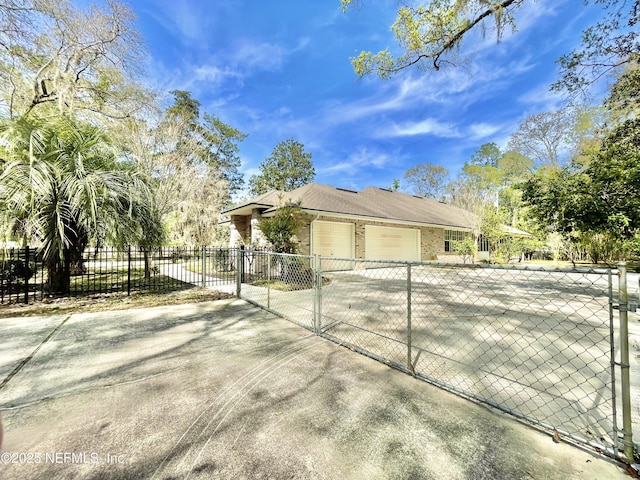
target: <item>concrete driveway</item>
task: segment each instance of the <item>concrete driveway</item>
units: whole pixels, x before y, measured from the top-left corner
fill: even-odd
[[[491,410],[462,399],[314,335],[293,324],[238,299],[190,305],[44,318],[0,319],[0,382],[10,377],[0,390],[0,403],[6,430],[0,460],[0,478],[15,479],[243,479],[410,479],[627,479],[619,465],[565,443],[555,444],[550,437]]]

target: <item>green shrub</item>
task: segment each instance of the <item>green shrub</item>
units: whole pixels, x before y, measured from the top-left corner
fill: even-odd
[[[22,260],[16,259],[4,260],[0,265],[0,281],[3,283],[22,283],[26,280],[28,280],[34,275],[35,271]]]

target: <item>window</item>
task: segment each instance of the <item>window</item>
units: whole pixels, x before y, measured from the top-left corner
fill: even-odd
[[[468,232],[452,230],[444,230],[444,252],[453,252],[453,241],[461,241],[465,238],[471,234]]]
[[[479,252],[489,252],[489,241],[485,239],[484,239],[482,235],[480,235],[477,242]]]

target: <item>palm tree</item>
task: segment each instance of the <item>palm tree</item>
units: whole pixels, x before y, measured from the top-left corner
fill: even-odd
[[[134,168],[119,161],[109,143],[104,131],[97,127],[66,116],[40,117],[30,116],[0,123],[0,210],[12,231],[29,241],[36,240],[41,243],[48,272],[49,292],[67,293],[70,285],[70,266],[81,263],[82,254],[89,242],[110,245],[159,242],[162,231],[154,211],[152,197],[146,182]]]

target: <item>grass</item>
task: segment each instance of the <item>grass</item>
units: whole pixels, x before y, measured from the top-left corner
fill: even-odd
[[[0,318],[42,315],[52,315],[74,313],[81,313],[128,309],[202,302],[233,298],[235,297],[230,294],[199,287],[194,287],[174,291],[160,291],[134,292],[129,296],[124,292],[90,295],[75,297],[52,298],[29,304],[0,304]]]
[[[293,291],[311,288],[296,284],[286,283],[279,280],[272,280],[260,279],[250,283],[255,286],[265,287],[269,286],[273,289],[283,291]]]
[[[528,260],[520,263],[526,265],[530,264],[535,265],[540,265],[548,267],[568,268],[572,268],[575,266],[572,262],[564,260],[555,261],[553,260]],[[575,267],[593,268],[598,267],[594,264],[585,262],[576,262]],[[600,269],[601,268],[605,267],[604,263],[599,265]]]
[[[521,265],[540,265],[549,267],[566,268],[571,268],[575,267],[580,268],[617,268],[617,262],[607,263],[603,262],[596,264],[588,262],[576,262],[575,266],[572,262],[564,260],[560,261],[548,260],[527,260],[529,261],[522,262]],[[627,263],[627,270],[636,272],[640,270],[640,262],[634,260],[625,262]]]
[[[71,277],[70,288],[71,293],[88,292],[108,292],[116,290],[125,290],[129,281],[129,274],[126,269],[114,269],[112,270],[94,270],[84,274]],[[155,271],[151,271],[151,278],[147,280],[144,276],[144,269],[136,269],[132,268],[130,274],[130,283],[131,289],[146,288],[165,288],[166,285],[170,285],[172,290],[183,288],[185,286],[190,287],[191,285],[169,276],[163,275]]]
[[[313,287],[313,285],[308,283],[287,283],[280,280],[275,279],[271,280],[263,279],[258,279],[249,283],[252,285],[266,288],[268,286],[273,289],[283,291],[290,291],[305,290],[309,289]],[[322,281],[322,285],[325,286],[329,285],[331,283],[330,279],[323,277]]]
[[[235,271],[227,270],[222,270],[219,264],[210,259],[209,258],[205,266],[206,270],[206,275],[216,276],[221,277],[235,277]],[[184,269],[198,274],[202,274],[202,260],[195,260],[183,264]]]

